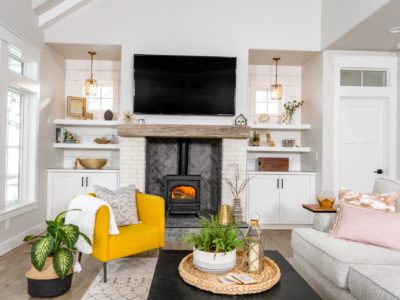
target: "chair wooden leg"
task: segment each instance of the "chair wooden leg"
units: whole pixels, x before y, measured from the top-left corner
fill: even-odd
[[[78,262],[81,263],[82,256],[82,252],[79,252],[78,258]]]
[[[108,282],[107,281],[107,263],[105,262],[103,262],[103,269],[104,283]]]

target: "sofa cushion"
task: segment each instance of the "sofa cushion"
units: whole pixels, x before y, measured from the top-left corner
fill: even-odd
[[[378,299],[383,300],[391,300],[400,299],[400,266],[352,266],[349,271],[349,277],[348,279],[350,292],[358,299],[369,300],[374,300]]]
[[[377,178],[374,184],[372,192],[375,193],[384,193],[397,192],[398,196],[397,201],[397,206],[396,211],[400,213],[400,181],[398,181],[386,178]]]
[[[350,241],[333,238],[327,233],[308,228],[298,228],[293,230],[292,235],[292,243],[293,251],[296,252],[315,268],[319,270],[325,277],[333,282],[338,286],[342,288],[348,288],[348,274],[350,266],[363,265],[395,265],[400,266],[400,252],[379,247]]]
[[[136,225],[131,225],[119,227],[120,233],[119,235],[111,236],[109,242],[109,259],[119,258],[153,249],[160,247],[161,242],[159,237],[161,236],[159,227],[155,225],[143,224],[134,224]]]
[[[365,208],[345,203],[342,203],[340,212],[338,216],[336,225],[330,234],[334,237],[387,248],[394,250],[400,251],[400,213],[389,213],[373,209]]]

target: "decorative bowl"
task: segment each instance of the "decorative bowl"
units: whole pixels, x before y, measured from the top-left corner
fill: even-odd
[[[87,169],[100,169],[105,166],[108,160],[106,159],[83,159],[77,158],[75,161],[75,168],[76,170],[77,166],[78,163],[83,167]]]

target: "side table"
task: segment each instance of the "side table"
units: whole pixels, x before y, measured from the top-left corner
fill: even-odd
[[[337,211],[338,210],[334,207],[330,208],[323,208],[318,205],[320,204],[302,204],[302,207],[314,213],[336,213]]]

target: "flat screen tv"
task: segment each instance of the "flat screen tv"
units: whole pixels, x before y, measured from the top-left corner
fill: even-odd
[[[134,80],[135,84],[134,113],[151,114],[182,115],[225,115],[230,116],[235,114],[236,61],[236,57],[218,57],[184,56],[154,55],[134,54]]]

